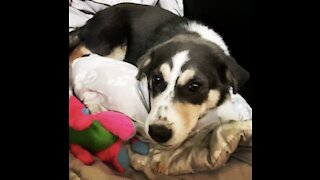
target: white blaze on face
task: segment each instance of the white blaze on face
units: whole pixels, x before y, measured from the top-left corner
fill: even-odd
[[[165,81],[166,81],[167,85],[166,89],[160,94],[156,97],[151,99],[151,110],[148,116],[146,123],[146,132],[150,124],[163,124],[175,126],[179,124],[178,121],[181,122],[181,117],[179,117],[179,113],[174,110],[172,100],[174,96],[174,89],[178,78],[181,73],[181,69],[184,64],[189,61],[189,50],[183,50],[185,51],[179,52],[172,57],[172,69],[168,64],[164,64],[160,66],[160,70]],[[176,127],[172,127],[173,135],[175,132]],[[162,119],[167,119],[163,121]],[[161,117],[161,119],[158,118]]]
[[[192,104],[185,102],[173,101],[175,91],[176,83],[179,85],[184,85],[195,76],[195,71],[191,69],[188,69],[182,72],[181,70],[182,66],[186,64],[189,60],[189,51],[185,50],[176,54],[172,58],[172,68],[166,63],[161,65],[160,68],[163,78],[167,85],[166,89],[162,93],[151,99],[151,110],[148,116],[146,121],[146,125],[145,129],[148,135],[149,125],[158,124],[166,126],[172,130],[172,137],[164,144],[173,146],[177,145],[181,143],[185,140],[196,125],[199,117],[203,114],[209,109],[215,107],[218,101],[221,93],[217,90],[210,90],[207,99],[203,103],[198,105]]]
[[[152,97],[151,101],[151,105],[152,109],[150,113],[150,117],[151,119],[151,114],[157,115],[155,111],[161,106],[166,107],[164,106],[168,106],[171,102],[174,95],[174,90],[176,82],[178,78],[181,73],[181,69],[184,64],[189,61],[189,51],[185,50],[176,54],[172,57],[172,70],[168,64],[164,64],[160,66],[160,70],[162,74],[165,81],[166,81],[167,85],[166,89],[154,99]]]

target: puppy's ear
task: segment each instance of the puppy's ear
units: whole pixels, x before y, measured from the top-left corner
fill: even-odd
[[[147,75],[150,71],[151,59],[152,61],[151,56],[152,50],[149,50],[149,51],[139,58],[137,62],[138,72],[137,76],[136,74],[136,79],[140,80]]]
[[[229,56],[228,57],[226,60],[227,69],[226,72],[226,76],[228,81],[232,87],[234,93],[237,93],[244,84],[249,80],[250,76],[249,72],[239,65],[233,57]]]

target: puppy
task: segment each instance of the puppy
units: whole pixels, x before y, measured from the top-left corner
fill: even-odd
[[[137,80],[147,77],[150,96],[150,103],[151,109],[147,117],[145,130],[150,137],[160,145],[167,147],[175,146],[183,142],[195,127],[199,119],[205,115],[209,110],[217,107],[230,97],[229,89],[233,89],[235,94],[249,78],[249,73],[239,65],[230,54],[228,49],[222,38],[213,30],[203,24],[183,18],[163,9],[157,7],[127,3],[123,3],[108,8],[99,12],[82,27],[70,33],[69,37],[70,61],[85,54],[92,53],[125,61],[138,66]]]

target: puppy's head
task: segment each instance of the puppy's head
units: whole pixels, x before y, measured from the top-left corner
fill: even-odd
[[[145,130],[152,139],[163,146],[176,146],[183,142],[196,125],[198,121],[208,110],[216,107],[224,101],[228,94],[230,87],[232,87],[235,93],[249,79],[249,73],[242,68],[231,56],[226,55],[222,49],[215,44],[196,37],[177,37],[173,39],[149,50],[138,62],[139,71],[137,77],[139,79],[146,76],[148,80],[148,84],[150,91],[151,110],[147,118]]]

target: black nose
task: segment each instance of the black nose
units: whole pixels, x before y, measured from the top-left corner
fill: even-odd
[[[162,143],[166,142],[171,138],[172,134],[172,130],[162,125],[150,125],[149,128],[149,133],[152,138],[157,142]]]

